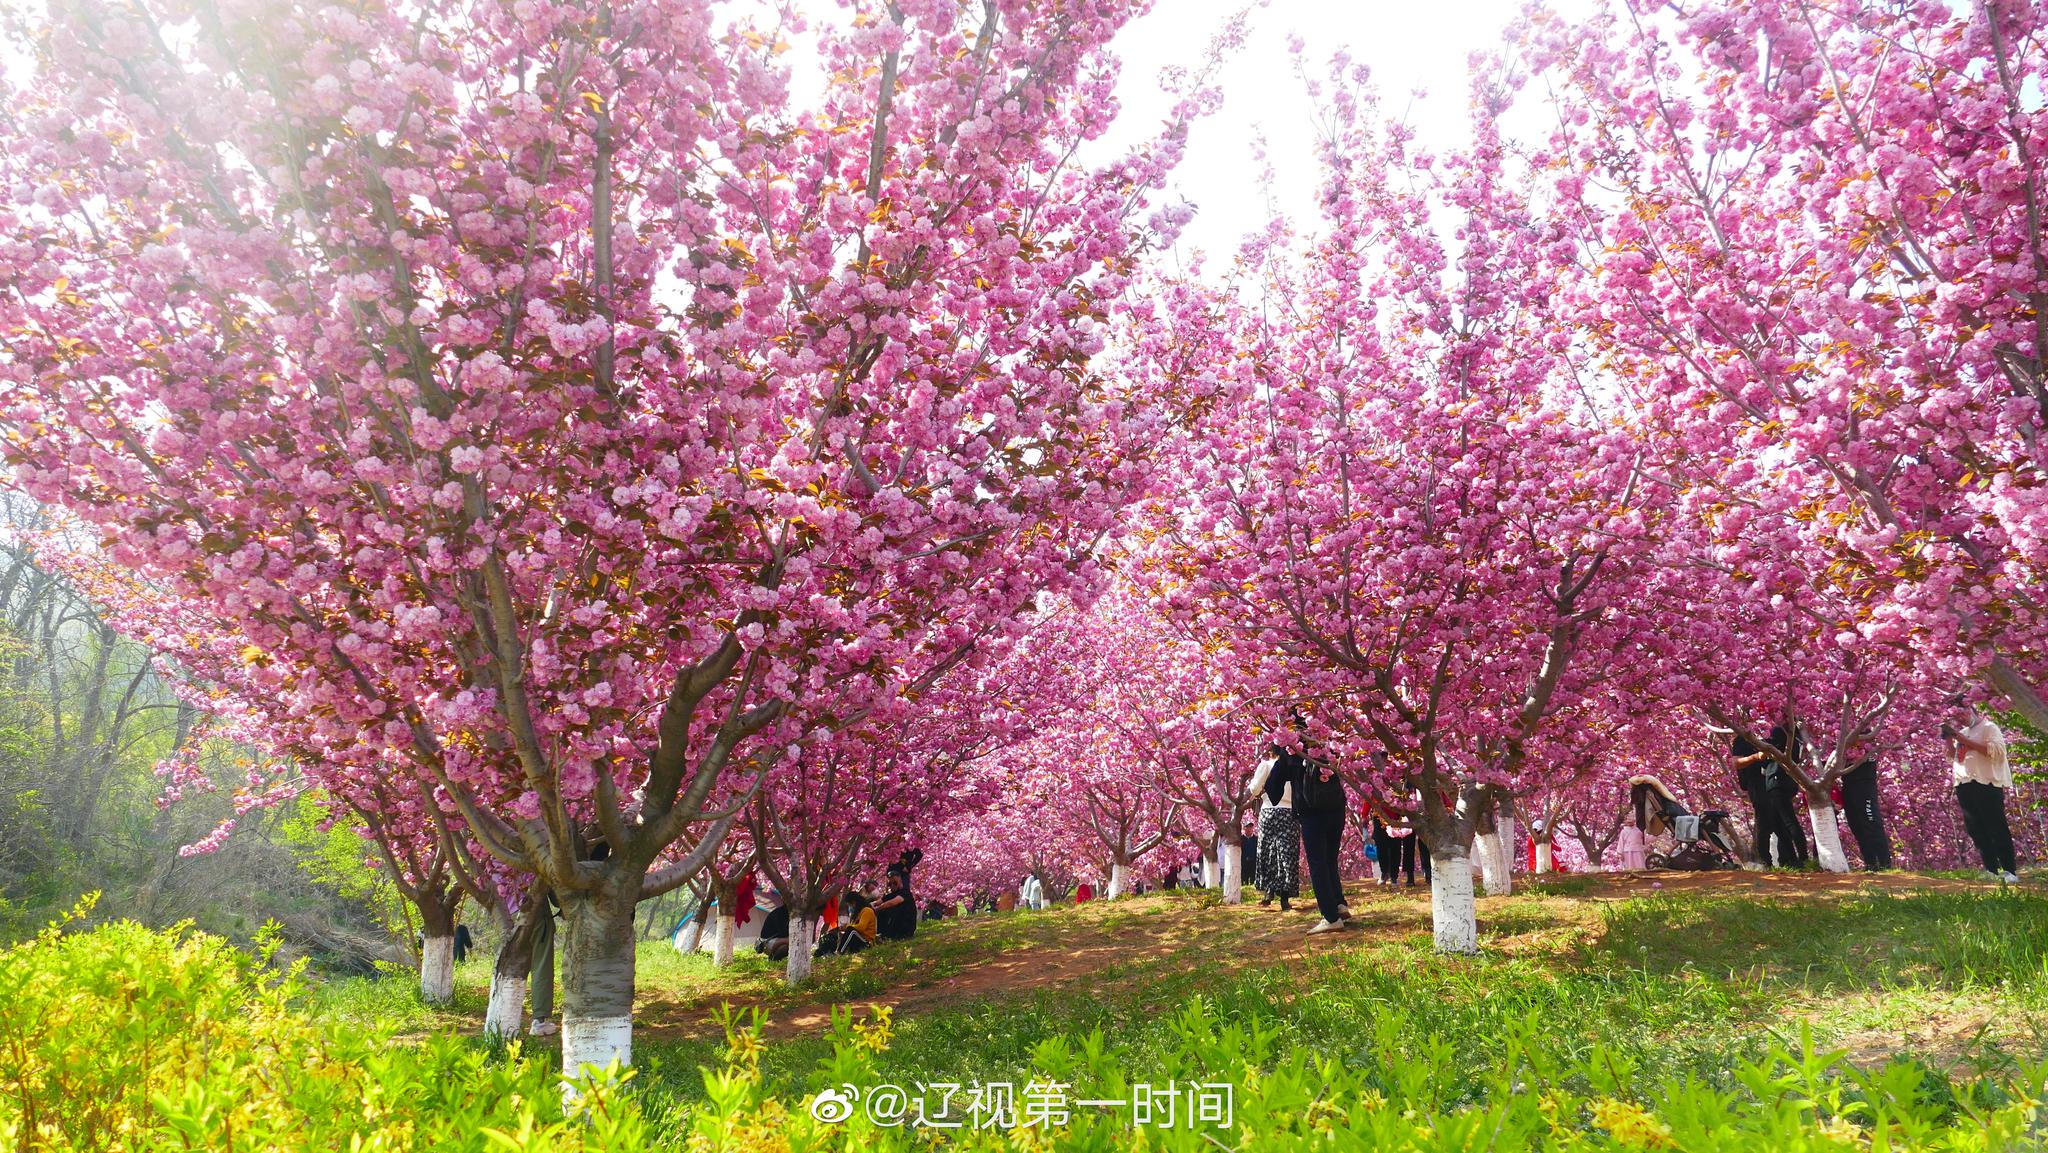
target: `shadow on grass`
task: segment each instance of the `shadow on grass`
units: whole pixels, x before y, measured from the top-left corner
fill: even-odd
[[[1789,900],[1749,897],[1645,897],[1616,902],[1602,909],[1605,927],[1594,952],[1616,962],[1662,974],[1694,969],[1714,977],[1741,977],[1775,986],[1794,985],[1817,992],[1913,985],[1953,989],[1997,987],[2035,1007],[2048,1003],[2048,896],[2028,891],[1941,892],[1876,890],[1835,900]]]

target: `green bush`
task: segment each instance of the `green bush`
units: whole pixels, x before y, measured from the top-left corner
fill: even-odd
[[[650,1142],[631,1099],[608,1084],[592,1089],[595,1124],[565,1124],[552,1066],[513,1049],[500,1056],[450,1035],[400,1045],[383,1029],[342,1030],[297,1009],[298,969],[280,973],[218,938],[177,927],[155,932],[130,922],[69,934],[57,926],[0,954],[0,1148],[12,1150],[455,1150],[647,1148]]]
[[[811,1069],[768,1076],[758,1016],[727,1020],[727,1039],[694,1100],[612,1079],[585,1088],[586,1113],[565,1118],[551,1060],[452,1036],[395,1037],[390,1028],[308,1011],[299,976],[183,926],[160,932],[118,922],[80,933],[57,927],[0,954],[0,1150],[688,1150],[918,1149],[942,1137],[962,1149],[1702,1150],[1711,1153],[1841,1150],[2018,1151],[2048,1147],[2048,1063],[1956,1080],[1909,1059],[1862,1071],[1805,1035],[1716,1072],[1648,1060],[1655,1044],[1623,1044],[1618,1036],[1558,1030],[1558,1009],[1506,965],[1491,970],[1501,995],[1474,1002],[1460,988],[1463,963],[1442,963],[1443,981],[1407,998],[1340,963],[1308,976],[1349,1043],[1312,1021],[1287,1024],[1239,991],[1221,1002],[1191,991],[1146,1028],[1143,1049],[1108,1043],[1102,1026],[1035,1031],[1016,1013],[1020,1117],[1030,1082],[1061,1085],[1063,1124],[950,1130],[876,1122],[863,1107],[877,1086],[892,1082],[917,1095],[887,1010],[860,1019],[843,1009]],[[1139,1079],[1153,1086],[1199,1082],[1232,1086],[1233,1125],[1136,1126],[1129,1107],[1083,1107],[1080,1100],[1129,1100]],[[851,1087],[862,1106],[836,1124],[812,1116],[816,1094]],[[1557,998],[1583,997],[1596,986],[1564,984]]]

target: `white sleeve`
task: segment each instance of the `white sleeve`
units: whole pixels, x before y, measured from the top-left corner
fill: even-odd
[[[1277,762],[1277,758],[1269,757],[1259,763],[1256,769],[1250,785],[1250,789],[1255,795],[1261,791],[1269,778]]]
[[[1987,723],[1988,737],[1986,742],[1988,746],[1994,785],[2001,788],[2011,789],[2012,783],[2008,746],[2002,730],[1995,722]]]

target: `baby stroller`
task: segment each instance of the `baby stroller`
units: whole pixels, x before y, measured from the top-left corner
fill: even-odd
[[[1644,775],[1631,778],[1630,783],[1636,826],[1649,836],[1668,830],[1678,845],[1673,851],[1650,853],[1644,860],[1648,868],[1687,871],[1701,871],[1739,868],[1737,855],[1721,830],[1731,814],[1723,810],[1708,810],[1695,816],[1657,777]]]

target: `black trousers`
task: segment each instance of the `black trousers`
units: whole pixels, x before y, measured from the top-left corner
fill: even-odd
[[[1378,874],[1383,882],[1391,883],[1395,878],[1399,862],[1398,838],[1392,836],[1381,822],[1375,821],[1372,826],[1372,841],[1377,855],[1376,860]]]
[[[1310,812],[1297,810],[1310,878],[1319,910],[1324,920],[1333,922],[1340,919],[1339,909],[1344,903],[1338,855],[1346,816],[1345,809],[1339,808],[1331,811]]]
[[[1808,854],[1804,832],[1799,820],[1797,798],[1800,792],[1795,786],[1763,789],[1762,822],[1758,827],[1759,859],[1769,865],[1769,835],[1775,833],[1778,837],[1778,864],[1783,867],[1802,868],[1807,864]]]
[[[1425,869],[1426,867],[1426,847],[1421,846],[1421,836],[1412,833],[1408,836],[1392,838],[1395,843],[1395,864],[1393,872],[1405,871],[1406,882],[1411,885],[1415,883],[1417,852],[1420,848],[1425,855]],[[1390,880],[1398,879],[1390,873]]]
[[[1774,822],[1766,791],[1760,783],[1745,790],[1752,806],[1752,858],[1757,864],[1767,867],[1771,865],[1769,841]]]
[[[1433,876],[1430,851],[1427,844],[1419,833],[1407,839],[1413,843],[1413,851],[1419,859],[1425,881],[1433,882]],[[1409,879],[1413,880],[1413,873],[1412,868],[1409,873]]]
[[[1964,818],[1965,830],[1977,848],[1985,868],[1993,872],[2017,872],[2013,841],[2005,811],[2005,790],[1996,786],[1974,781],[1967,781],[1955,786],[1955,793]]]
[[[1865,764],[1845,774],[1841,779],[1842,795],[1846,818],[1861,855],[1866,870],[1887,870],[1893,867],[1891,844],[1884,826],[1879,801],[1878,773],[1875,764]]]

